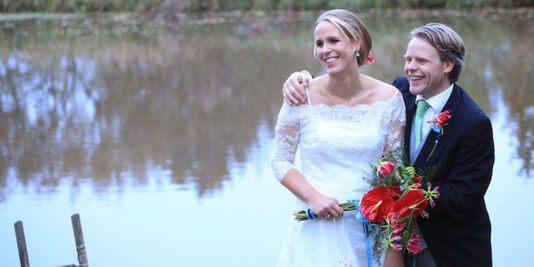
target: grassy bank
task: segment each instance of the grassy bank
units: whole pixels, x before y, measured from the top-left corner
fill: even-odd
[[[355,9],[370,9],[393,8],[485,8],[489,7],[508,8],[512,8],[534,6],[534,0],[513,0],[509,1],[489,0],[237,0],[233,1],[221,0],[187,0],[183,1],[177,0],[168,0],[166,1],[182,2],[186,10],[193,10],[197,11],[206,10],[222,10],[243,9],[247,10],[251,9],[264,10],[320,10],[336,8]]]
[[[485,8],[492,7],[503,8],[534,7],[534,0],[512,0],[508,1],[492,0],[1,0],[0,5],[0,12],[108,12],[141,11],[156,9],[162,9],[173,12],[192,11],[196,12],[207,11],[245,10],[319,10],[336,8],[359,9],[404,8]]]
[[[148,10],[157,6],[163,2],[163,0],[0,0],[0,12],[8,13],[17,12],[115,12]],[[183,0],[175,0],[179,2]]]

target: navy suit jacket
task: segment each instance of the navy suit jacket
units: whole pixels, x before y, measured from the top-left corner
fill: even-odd
[[[451,118],[444,128],[444,133],[440,138],[434,153],[428,158],[436,139],[437,133],[433,131],[429,134],[414,164],[415,169],[439,165],[431,184],[439,187],[440,196],[434,208],[428,207],[429,219],[419,218],[417,222],[423,236],[436,263],[440,267],[492,267],[491,236],[491,226],[484,199],[485,194],[490,183],[494,161],[494,146],[491,122],[487,116],[461,87],[455,84],[452,93],[443,110],[450,110]],[[409,92],[409,84],[406,77],[397,77],[392,84],[402,92],[406,107],[406,119],[405,142],[407,155],[410,155],[409,150],[412,120],[416,109],[415,101],[416,96]]]

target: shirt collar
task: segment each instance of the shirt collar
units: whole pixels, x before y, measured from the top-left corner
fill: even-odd
[[[441,111],[445,105],[449,98],[452,93],[453,87],[454,87],[454,83],[452,83],[445,91],[428,99],[424,99],[421,95],[417,95],[415,100],[416,102],[421,99],[425,100],[435,112],[441,112]]]

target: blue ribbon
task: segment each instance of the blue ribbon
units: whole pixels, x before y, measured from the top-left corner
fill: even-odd
[[[349,200],[349,202],[351,202],[355,204],[356,214],[356,218],[357,220],[362,222],[364,232],[366,236],[366,243],[367,259],[368,267],[373,267],[372,248],[371,232],[376,233],[372,228],[370,225],[370,223],[366,217],[360,212],[359,204],[359,200]]]
[[[430,125],[433,131],[434,130],[436,132],[440,133],[441,131],[440,127],[435,123],[434,123],[430,124]]]
[[[359,200],[349,200],[349,202],[351,202],[355,204],[356,214],[356,220],[361,221],[363,226],[364,232],[366,236],[366,243],[367,257],[368,267],[372,267],[373,265],[372,250],[371,236],[370,238],[371,233],[375,234],[379,234],[371,227],[369,220],[361,213],[359,206]],[[413,267],[416,267],[416,257],[414,254],[413,259]],[[440,134],[438,132],[438,137],[436,141],[436,144],[439,139]]]
[[[316,215],[310,210],[312,209],[307,209],[307,214],[308,218],[312,220],[316,218]]]
[[[357,220],[362,222],[364,232],[366,236],[366,243],[367,259],[368,267],[373,267],[372,248],[372,246],[371,233],[378,234],[371,226],[369,221],[360,211],[359,204],[359,200],[353,200],[347,200],[355,204],[356,216]],[[308,219],[312,220],[316,218],[316,215],[310,210],[312,209],[307,209],[307,213]],[[414,267],[415,267],[415,256],[414,258]]]

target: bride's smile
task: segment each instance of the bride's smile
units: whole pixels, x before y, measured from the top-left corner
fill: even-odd
[[[355,68],[357,64],[355,53],[357,50],[356,44],[352,42],[344,35],[341,32],[333,23],[326,21],[319,22],[314,31],[316,57],[318,58],[328,74],[334,74],[343,71],[348,68]]]

